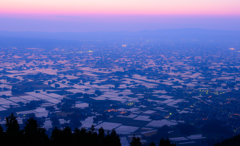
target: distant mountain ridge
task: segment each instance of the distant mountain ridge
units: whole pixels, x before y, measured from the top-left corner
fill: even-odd
[[[0,38],[25,38],[44,39],[65,40],[70,40],[74,41],[83,40],[91,40],[122,39],[141,39],[139,38],[146,39],[167,39],[176,40],[187,39],[208,40],[229,41],[239,41],[240,39],[240,31],[233,31],[215,30],[199,29],[186,28],[182,29],[164,29],[152,31],[148,30],[146,30],[135,32],[126,31],[112,32],[29,32],[31,31],[25,32],[18,32],[0,31]]]

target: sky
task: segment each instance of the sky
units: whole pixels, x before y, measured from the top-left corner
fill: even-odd
[[[240,0],[159,0],[0,0],[0,31],[43,31],[64,32],[68,31],[73,32],[104,31],[134,31],[180,28],[199,28],[208,29],[231,30],[240,30]]]

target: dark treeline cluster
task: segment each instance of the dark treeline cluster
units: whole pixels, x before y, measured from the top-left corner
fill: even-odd
[[[220,143],[215,144],[214,146],[239,146],[240,144],[240,135],[236,135],[238,136],[235,136],[231,138],[224,140]]]
[[[174,143],[171,143],[169,139],[167,138],[168,139],[161,138],[160,143],[159,141],[159,146],[178,146]],[[139,137],[135,137],[135,135],[132,139],[132,141],[130,143],[131,146],[141,146],[142,145],[140,141],[140,138]],[[152,143],[151,141],[150,146],[158,146],[153,142]],[[146,146],[147,145],[148,146],[149,144],[145,144],[142,146]]]
[[[88,132],[84,127],[80,130],[76,128],[73,133],[71,129],[72,128],[66,127],[63,129],[54,128],[52,132],[50,138],[46,135],[46,131],[44,128],[40,128],[37,123],[37,121],[33,118],[29,118],[26,123],[24,129],[20,130],[20,127],[13,113],[8,117],[6,117],[6,131],[4,131],[0,124],[0,140],[2,145],[23,145],[28,146],[33,145],[37,146],[60,145],[70,145],[75,146],[73,145],[90,146],[121,146],[120,139],[115,130],[113,129],[109,134],[109,131],[106,135],[105,132],[103,128],[98,129],[98,133],[93,130],[95,130],[93,126],[92,127]]]
[[[52,132],[50,138],[48,136],[45,129],[40,127],[37,122],[34,118],[29,118],[26,123],[25,127],[21,131],[17,120],[13,113],[8,117],[6,117],[6,132],[0,124],[0,140],[2,145],[22,145],[29,146],[36,145],[34,146],[66,145],[70,145],[75,146],[73,145],[84,146],[121,146],[120,139],[115,130],[114,129],[110,132],[108,131],[105,135],[105,131],[102,127],[96,133],[93,125],[89,131],[82,127],[80,131],[77,127],[72,133],[71,127],[66,127],[63,129],[59,129],[55,127]],[[175,146],[177,145],[172,143],[167,139],[161,138],[159,146]],[[131,142],[130,141],[131,146],[141,146],[140,138],[134,136]],[[150,146],[155,146],[155,143],[151,142]]]

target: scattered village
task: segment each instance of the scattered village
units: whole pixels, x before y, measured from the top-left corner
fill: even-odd
[[[68,126],[72,129],[84,127],[89,130],[93,124],[96,130],[102,127],[107,131],[115,129],[121,140],[122,146],[129,146],[132,136],[140,137],[143,145],[153,141],[157,143],[160,137],[164,137],[180,146],[187,146],[210,145],[224,139],[240,133],[240,102],[239,98],[240,76],[240,49],[224,46],[206,44],[202,45],[168,42],[162,45],[161,42],[145,40],[140,42],[130,43],[119,42],[115,43],[102,43],[82,42],[81,46],[69,48],[65,47],[48,49],[44,48],[24,48],[10,47],[0,49],[0,123],[4,129],[5,118],[13,112],[16,116],[20,126],[24,124],[28,118],[34,116],[40,125],[50,133],[55,126],[59,128]]]

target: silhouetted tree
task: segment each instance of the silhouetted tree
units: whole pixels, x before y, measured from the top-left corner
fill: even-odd
[[[4,139],[4,134],[2,126],[0,124],[0,141],[3,141]]]
[[[150,145],[151,146],[155,146],[155,143],[151,142]]]
[[[3,129],[1,125],[0,126],[0,135],[3,135]]]
[[[176,146],[176,144],[170,142],[170,141],[167,137],[166,141],[164,138],[161,138],[159,145],[160,146]]]
[[[62,141],[62,130],[61,130],[56,127],[55,127],[52,132],[51,135],[50,140],[51,138],[51,144],[54,145],[61,145]]]
[[[135,134],[134,137],[133,136],[131,143],[130,141],[131,146],[141,146],[140,138],[139,137],[135,137]]]
[[[11,115],[8,117],[6,117],[6,123],[7,131],[6,132],[10,134],[16,133],[19,132],[20,126],[19,128],[18,120],[17,122],[16,118],[12,112]]]
[[[113,129],[110,134],[110,136],[108,132],[107,140],[106,140],[108,145],[110,146],[114,145],[115,146],[121,146],[120,139],[118,135],[116,133],[115,129]]]
[[[32,146],[33,145],[37,145],[42,146],[40,145],[45,145],[47,144],[49,139],[48,140],[48,136],[45,133],[46,130],[42,128],[38,127],[40,126],[38,125],[36,120],[32,118],[31,118],[26,122],[26,126],[24,128],[24,134],[26,145]]]
[[[71,128],[67,127],[65,127],[62,132],[62,137],[61,135],[62,139],[62,145],[72,145],[73,144],[72,141],[72,133]]]
[[[104,129],[102,127],[99,129],[98,142],[100,146],[104,146],[105,142],[105,134],[104,136],[105,132]]]
[[[8,117],[6,117],[6,125],[5,125],[7,128],[6,132],[6,136],[4,140],[10,145],[17,145],[20,141],[20,144],[23,140],[23,131],[20,131],[20,127],[17,120],[16,119],[16,118],[12,112],[11,115]]]

